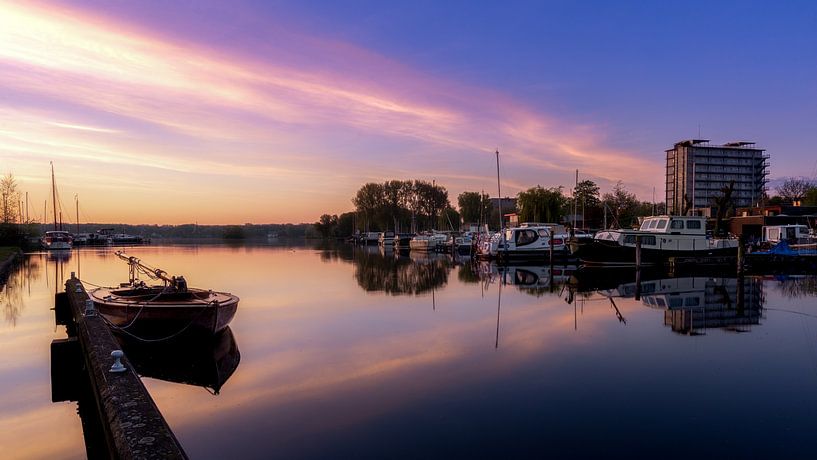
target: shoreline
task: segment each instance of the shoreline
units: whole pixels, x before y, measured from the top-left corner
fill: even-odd
[[[11,248],[17,250],[13,252],[4,260],[0,261],[0,285],[4,284],[9,274],[12,267],[17,260],[21,257],[23,253],[20,248]]]

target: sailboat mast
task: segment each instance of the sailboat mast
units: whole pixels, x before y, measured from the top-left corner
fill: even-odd
[[[56,199],[55,182],[54,173],[53,162],[50,162],[51,166],[52,180],[52,198],[54,221],[54,230],[58,230],[57,225],[57,212]]]
[[[80,230],[80,226],[78,208],[78,196],[79,195],[75,194],[75,198],[76,216],[76,220],[77,234],[79,234]]]

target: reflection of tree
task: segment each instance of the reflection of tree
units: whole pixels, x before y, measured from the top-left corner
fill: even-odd
[[[379,255],[371,255],[360,251],[355,253],[354,262],[356,266],[355,277],[361,287],[367,291],[382,291],[394,295],[413,295],[426,292],[442,286],[447,283],[450,266],[449,261],[445,258],[432,256],[415,260],[402,257],[383,257]]]
[[[465,265],[460,265],[457,274],[458,280],[464,283],[476,283],[480,282],[480,276],[479,271],[476,267],[471,264],[463,264]]]
[[[792,298],[806,297],[813,296],[817,296],[817,277],[808,277],[788,278],[780,279],[777,288],[785,297]]]
[[[39,277],[38,263],[30,257],[25,257],[16,263],[11,269],[7,280],[0,279],[0,306],[2,308],[6,322],[14,327],[25,306],[23,293],[25,284],[30,281]]]

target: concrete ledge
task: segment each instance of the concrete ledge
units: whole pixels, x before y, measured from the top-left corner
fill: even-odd
[[[98,316],[84,316],[85,302],[88,298],[85,288],[79,280],[73,278],[66,281],[66,292],[77,334],[108,441],[110,451],[123,459],[187,459],[186,455],[126,356],[121,360],[127,370],[120,373],[110,373],[112,362],[111,351],[122,349],[102,318]]]

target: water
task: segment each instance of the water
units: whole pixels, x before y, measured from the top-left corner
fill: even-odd
[[[817,290],[814,278],[746,278],[740,286],[737,280],[706,275],[664,281],[644,274],[638,300],[630,274],[580,277],[579,291],[561,283],[569,274],[555,272],[553,286],[546,268],[478,266],[476,270],[442,257],[384,257],[375,249],[250,246],[159,246],[128,249],[130,253],[173,274],[184,274],[192,286],[235,292],[242,299],[227,339],[183,352],[135,348],[127,353],[140,359],[144,383],[191,458],[506,457],[510,456],[601,457],[811,457],[817,446],[813,433],[817,427]],[[52,296],[72,270],[88,282],[107,286],[127,279],[127,267],[107,249],[88,249],[61,258],[43,254],[31,255],[22,269],[11,276],[0,297],[4,320],[0,326],[0,444],[11,458],[82,458],[87,454],[77,402],[52,402],[50,342],[66,335],[63,327],[54,325]]]

